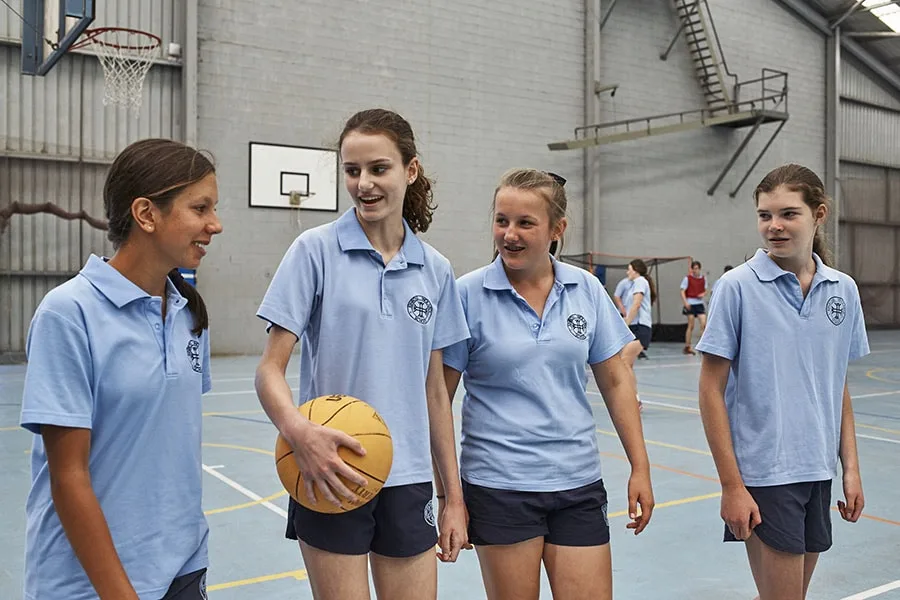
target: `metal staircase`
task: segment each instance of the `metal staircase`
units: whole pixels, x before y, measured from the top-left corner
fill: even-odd
[[[760,78],[742,82],[728,70],[709,7],[706,0],[673,0],[680,26],[660,59],[665,61],[683,31],[685,39],[706,104],[705,108],[597,124],[575,128],[573,139],[548,144],[549,150],[572,150],[709,127],[723,127],[732,129],[751,128],[707,193],[712,195],[762,124],[775,122],[779,124],[742,179],[729,194],[733,198],[779,133],[789,117],[787,103],[788,73],[763,68]],[[601,23],[606,23],[615,4],[614,0]]]
[[[661,60],[666,60],[682,31],[695,69],[695,73],[705,99],[707,107],[713,110],[727,110],[734,101],[734,89],[738,84],[738,77],[729,71],[724,56],[709,8],[706,0],[673,0],[680,26],[665,52],[660,55]]]

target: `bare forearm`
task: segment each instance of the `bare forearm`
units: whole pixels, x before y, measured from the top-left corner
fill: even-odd
[[[435,469],[437,494],[442,496],[446,495],[450,499],[462,499],[462,494],[456,452],[451,405],[443,394],[429,395],[429,424],[433,465]]]
[[[296,425],[299,414],[294,404],[293,395],[284,375],[275,365],[261,364],[256,371],[255,385],[260,404],[271,421],[282,434],[288,429]]]
[[[89,474],[66,474],[52,484],[51,493],[58,516],[68,539],[78,559],[101,600],[130,600],[138,597],[117,554],[109,529],[98,500],[91,486]]]
[[[624,450],[632,468],[649,468],[649,460],[645,446],[639,409],[636,400],[636,393],[631,383],[627,379],[622,379],[606,389],[603,394],[611,420],[621,442]]]
[[[839,456],[844,470],[858,470],[859,468],[855,428],[855,421],[849,391],[845,385],[842,407],[842,412]]]
[[[743,481],[738,467],[733,445],[727,411],[722,393],[715,390],[708,390],[701,384],[699,400],[702,421],[705,433],[723,488],[728,487],[743,486]]]

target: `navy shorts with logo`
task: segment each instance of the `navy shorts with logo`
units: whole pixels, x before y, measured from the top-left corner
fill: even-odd
[[[383,488],[374,499],[360,507],[348,512],[336,514],[319,513],[308,509],[291,499],[289,505],[286,538],[295,540],[299,539],[313,547],[333,553],[348,555],[363,555],[371,552],[388,557],[401,558],[416,556],[435,546],[437,542],[437,532],[435,526],[435,511],[432,502],[433,489],[431,482]]]
[[[207,569],[204,568],[175,578],[162,600],[207,600],[206,579]]]
[[[476,485],[463,481],[463,493],[469,516],[469,541],[476,545],[510,545],[538,537],[543,537],[547,543],[563,546],[595,546],[607,544],[610,539],[607,511],[607,494],[601,479],[593,483],[569,490],[550,492],[530,492],[503,490]]]
[[[828,550],[832,544],[832,529],[830,511],[832,481],[805,482],[775,486],[746,487],[759,507],[762,523],[752,531],[764,543],[773,549],[792,554],[819,553]],[[726,524],[724,541],[737,541]]]

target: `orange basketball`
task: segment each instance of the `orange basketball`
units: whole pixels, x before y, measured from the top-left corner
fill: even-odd
[[[298,410],[312,422],[347,433],[359,441],[366,451],[366,456],[360,456],[346,447],[339,447],[338,454],[346,463],[366,478],[368,484],[364,487],[352,483],[341,477],[341,481],[360,498],[360,504],[352,504],[340,497],[342,504],[339,508],[322,497],[319,491],[315,490],[317,503],[313,505],[308,502],[303,479],[293,455],[293,451],[285,439],[279,434],[276,441],[275,453],[276,467],[280,480],[292,498],[310,510],[325,513],[338,513],[350,511],[368,502],[378,494],[390,472],[393,455],[392,439],[388,428],[378,413],[364,401],[345,395],[334,395],[315,398],[301,405]]]

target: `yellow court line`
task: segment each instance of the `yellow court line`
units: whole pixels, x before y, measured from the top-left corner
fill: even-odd
[[[249,447],[229,444],[209,443],[204,442],[202,445],[206,447],[232,449],[258,453],[274,457],[274,451],[270,451],[258,448]]]
[[[12,426],[10,427],[0,427],[0,431],[12,431],[22,429],[23,431],[27,431],[22,428],[18,426]]]
[[[212,585],[207,587],[207,592],[211,592],[226,589],[289,578],[293,578],[299,581],[307,580],[307,572],[303,569],[292,571],[269,575]]]
[[[668,471],[687,476],[717,483],[719,483],[719,479],[713,477],[682,470],[667,466],[654,463],[650,463],[650,467],[662,470]],[[598,454],[608,457],[628,462],[628,458],[623,455],[602,451]]]
[[[713,456],[710,452],[668,443],[645,439],[646,444],[658,446],[706,456]],[[618,437],[618,433],[597,428],[596,432],[613,437]]]
[[[204,515],[214,515],[250,507],[274,500],[280,497],[287,495],[286,489],[261,499],[245,503],[204,511]]]
[[[893,379],[889,379],[881,377],[873,374],[875,373],[888,371],[889,372],[897,371],[897,369],[879,367],[868,370],[865,375],[866,377],[877,381],[889,383],[894,384],[900,383],[900,381]]]
[[[860,427],[894,434],[900,435],[900,430],[898,430],[869,425],[859,423],[855,423],[856,427]]]
[[[654,506],[654,511],[658,509],[692,503],[719,497],[721,496],[721,492],[712,493],[674,500],[661,503]],[[608,518],[614,518],[624,516],[628,514],[627,510],[608,514]]]

